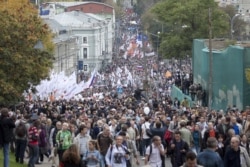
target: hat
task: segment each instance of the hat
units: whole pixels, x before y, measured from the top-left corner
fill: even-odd
[[[166,118],[168,119],[166,120],[171,121],[171,118],[169,117]]]

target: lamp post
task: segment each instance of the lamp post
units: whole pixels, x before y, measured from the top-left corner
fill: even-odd
[[[159,56],[159,52],[158,54],[159,48],[159,39],[161,32],[159,31],[158,30],[157,34],[152,33],[148,32],[147,33],[151,34],[153,36],[157,37],[156,53],[157,55],[157,74],[159,71],[160,63]],[[159,81],[156,82],[156,87],[157,91],[156,89],[157,96],[158,97],[156,97],[158,101],[159,99]]]
[[[158,30],[157,34],[152,34],[154,33],[146,32],[153,36],[157,37],[157,43],[156,47],[157,59],[157,64],[159,67],[159,52],[158,54],[159,48],[159,39],[161,32],[159,31]]]
[[[34,46],[33,48],[38,51],[43,51],[44,47],[43,42],[40,40],[38,40]],[[39,83],[40,82],[40,78],[39,80],[38,76],[35,77],[36,81],[34,81]],[[36,72],[36,75],[38,75],[38,73],[37,68],[35,72]],[[39,57],[37,60],[37,63],[39,63]],[[37,101],[37,96],[35,96],[35,97]]]
[[[238,14],[236,14],[232,17],[231,18],[228,14],[227,16],[229,17],[230,21],[230,31],[231,39],[233,39],[234,29],[234,21],[237,17],[242,16],[244,16],[244,14],[236,13]]]
[[[235,19],[236,18],[242,14],[236,14],[231,18],[230,19],[230,29],[231,35],[231,39],[233,39],[234,28],[233,27],[233,23]]]

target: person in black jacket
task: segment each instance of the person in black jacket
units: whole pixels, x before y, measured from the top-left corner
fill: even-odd
[[[171,142],[170,148],[171,156],[171,163],[173,167],[177,167],[181,166],[185,162],[185,158],[186,154],[189,150],[189,147],[187,143],[181,139],[181,132],[179,131],[175,131],[174,134],[174,138]]]
[[[164,142],[164,135],[167,128],[164,126],[163,125],[159,120],[154,123],[156,124],[150,127],[152,134],[152,136],[158,136],[162,139],[161,140],[164,144],[163,143],[164,147],[166,146]]]
[[[14,119],[13,121],[9,116],[9,110],[7,108],[3,108],[1,109],[0,126],[0,146],[3,146],[3,154],[4,156],[3,167],[9,167],[9,146],[10,142],[14,139],[14,135],[13,130],[15,127]]]
[[[145,97],[142,93],[143,90],[144,92],[144,89],[137,88],[134,92],[134,98],[138,101],[136,102],[140,103],[143,96],[144,99]]]

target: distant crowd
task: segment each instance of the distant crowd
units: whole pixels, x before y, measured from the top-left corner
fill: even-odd
[[[30,102],[20,103],[15,112],[11,109],[1,108],[0,130],[1,128],[0,142],[4,152],[4,167],[8,167],[9,156],[9,148],[14,151],[17,163],[24,163],[25,156],[29,156],[28,167],[34,167],[36,164],[43,163],[45,156],[50,160],[52,166],[58,166],[62,167],[83,165],[88,166],[107,166],[116,167],[117,165],[122,167],[135,166],[139,164],[139,158],[145,159],[145,165],[150,165],[154,167],[164,166],[165,158],[170,158],[173,167],[178,167],[182,165],[189,167],[188,162],[201,165],[206,167],[214,165],[229,167],[246,166],[250,166],[249,153],[250,129],[250,108],[240,111],[236,108],[230,108],[226,111],[210,111],[206,108],[200,107],[187,107],[185,111],[178,110],[174,101],[167,97],[159,101],[155,99],[147,101],[142,97],[138,99],[135,94],[125,96],[119,99],[110,95],[105,96],[102,100],[87,99],[83,101]],[[209,161],[207,156],[211,156],[214,161]],[[60,163],[57,164],[56,156]],[[181,106],[186,103],[180,103],[180,108]]]

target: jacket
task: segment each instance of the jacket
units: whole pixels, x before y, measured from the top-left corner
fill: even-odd
[[[11,118],[6,117],[4,118],[0,118],[0,145],[2,145],[10,142],[14,140],[14,135],[13,131],[15,127],[15,123],[14,122]]]
[[[238,151],[234,151],[233,149],[229,147],[226,152],[224,158],[224,166],[227,167],[250,167],[250,159],[246,150],[244,147],[239,146],[240,149]]]
[[[185,163],[185,158],[186,154],[189,150],[189,146],[185,141],[181,139],[180,142],[177,142],[175,139],[171,141],[170,145],[173,144],[175,145],[175,147],[170,149],[171,158],[171,162],[173,162],[173,165],[174,167],[183,165],[184,161]],[[181,152],[181,150],[183,150],[184,148],[185,152]]]
[[[71,133],[71,132],[67,130],[63,131],[65,130],[62,130],[58,131],[58,132],[56,136],[56,141],[58,145],[58,149],[60,150],[64,150],[68,149],[71,144],[72,144]]]
[[[218,153],[217,153],[214,151],[210,149],[205,149],[203,152],[199,153],[197,157],[197,161],[199,165],[203,165],[205,167],[224,167],[223,162],[221,158]]]
[[[90,137],[87,133],[85,136],[83,136],[79,133],[74,139],[73,143],[77,145],[76,146],[80,149],[78,149],[80,154],[83,155],[85,154],[88,149],[88,143],[91,139],[91,135]],[[81,143],[81,141],[83,142],[85,143]],[[82,139],[84,140],[81,140]]]
[[[164,136],[166,129],[165,127],[159,128],[153,128],[155,127],[151,128],[152,135],[155,136],[159,136],[160,137],[163,142],[164,140]]]

